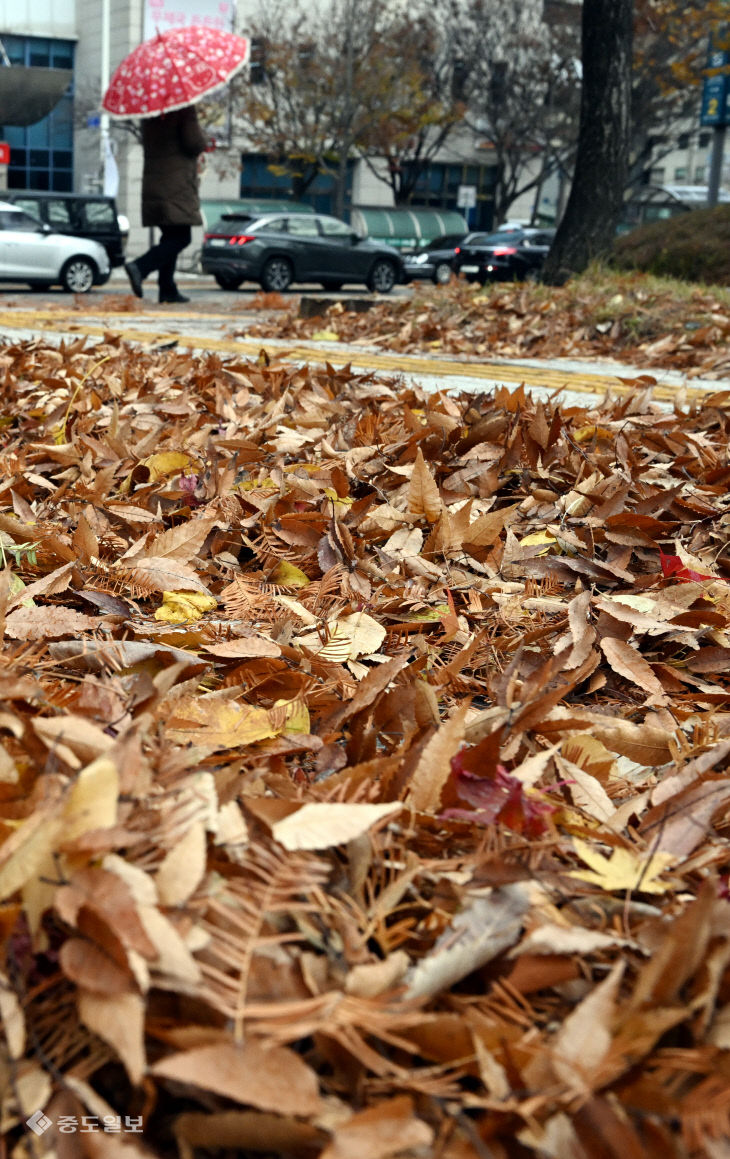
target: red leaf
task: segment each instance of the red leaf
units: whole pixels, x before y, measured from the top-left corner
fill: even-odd
[[[555,811],[553,806],[526,794],[521,782],[510,774],[504,766],[498,764],[492,776],[479,777],[467,767],[474,759],[478,745],[461,749],[451,760],[452,773],[455,779],[455,789],[458,796],[477,808],[473,810],[454,808],[447,809],[443,815],[454,819],[469,820],[482,824],[502,823],[514,831],[532,838],[540,837],[548,829],[544,817]]]
[[[714,580],[723,578],[707,574],[697,572],[687,568],[682,562],[679,556],[675,555],[666,555],[660,547],[660,559],[662,572],[665,577],[675,575],[680,579],[686,582],[706,580]]]

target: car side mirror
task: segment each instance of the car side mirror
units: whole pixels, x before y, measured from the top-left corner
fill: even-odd
[[[351,236],[351,241],[354,246],[364,239],[357,231],[352,231]]]
[[[53,232],[52,228],[47,222],[42,222],[39,227],[37,231],[43,234],[49,234]]]

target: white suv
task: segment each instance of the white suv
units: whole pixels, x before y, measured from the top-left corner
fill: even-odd
[[[87,293],[96,285],[103,285],[110,277],[110,262],[106,249],[98,242],[54,232],[51,228],[9,202],[0,201],[0,281],[28,283],[33,287],[45,289],[59,283],[65,291],[76,293]]]

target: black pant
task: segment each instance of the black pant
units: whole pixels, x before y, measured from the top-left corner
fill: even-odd
[[[177,258],[180,252],[191,243],[192,231],[190,225],[167,225],[161,227],[160,241],[134,262],[143,278],[157,268],[160,295],[173,294],[177,291],[174,278]]]

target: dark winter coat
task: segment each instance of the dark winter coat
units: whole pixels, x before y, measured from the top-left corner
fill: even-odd
[[[207,141],[200,127],[195,107],[187,107],[142,121],[142,139],[144,154],[142,189],[142,222],[143,226],[202,225],[198,188],[198,157],[207,148]]]

